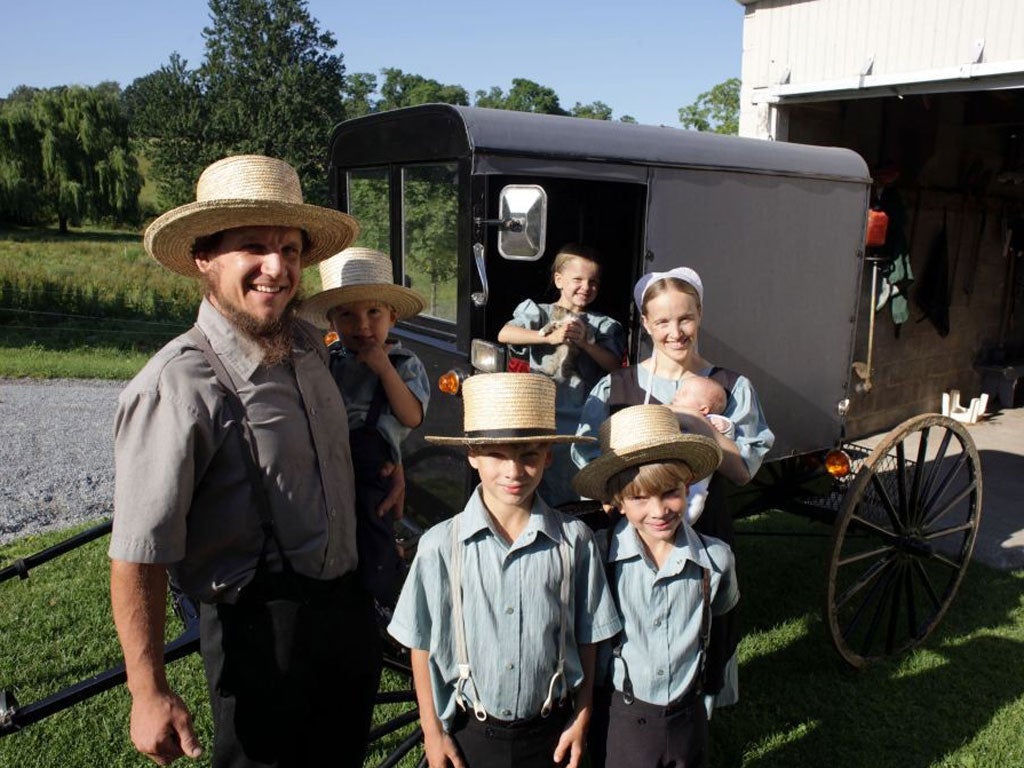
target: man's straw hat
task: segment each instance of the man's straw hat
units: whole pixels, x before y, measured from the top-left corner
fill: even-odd
[[[692,483],[709,476],[721,463],[722,451],[715,441],[702,435],[681,433],[677,417],[671,409],[661,405],[639,405],[622,409],[601,424],[599,431],[600,456],[581,470],[572,481],[573,487],[580,495],[588,498],[609,501],[607,486],[609,480],[624,469],[645,464],[670,461],[678,461],[687,465],[693,474]]]
[[[303,318],[321,327],[328,327],[327,312],[338,305],[365,300],[377,300],[394,307],[398,319],[410,318],[422,311],[425,305],[424,299],[415,291],[393,283],[392,263],[387,255],[377,250],[361,247],[350,247],[323,261],[319,265],[323,290],[303,301],[300,312]]]
[[[225,158],[208,166],[198,179],[195,202],[178,207],[162,215],[147,228],[144,238],[145,248],[150,255],[169,269],[187,276],[200,276],[191,251],[195,239],[228,229],[251,226],[279,226],[299,228],[305,231],[311,243],[302,256],[302,267],[317,263],[344,248],[354,240],[359,231],[358,223],[348,215],[336,210],[304,203],[299,178],[292,166],[282,160],[256,155],[239,155]]]
[[[435,444],[473,446],[516,443],[553,443],[592,442],[594,438],[557,434],[555,423],[555,383],[549,378],[540,374],[518,373],[494,373],[473,375],[463,383],[464,431],[462,437],[427,436],[426,440]]]

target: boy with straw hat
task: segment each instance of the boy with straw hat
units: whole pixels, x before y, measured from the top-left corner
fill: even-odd
[[[716,442],[707,436],[682,433],[673,410],[661,405],[639,405],[620,410],[599,426],[600,455],[577,474],[573,484],[580,494],[615,506],[622,514],[608,531],[607,569],[609,581],[624,623],[622,635],[602,647],[598,669],[607,674],[595,712],[590,751],[594,767],[641,768],[657,765],[673,765],[685,768],[708,765],[708,710],[712,696],[702,697],[712,618],[734,608],[739,598],[732,552],[721,540],[697,534],[686,521],[687,486],[711,474],[722,461],[722,452]]]
[[[421,539],[388,631],[409,649],[429,768],[527,768],[563,764],[576,768],[582,756],[591,713],[596,642],[612,637],[621,628],[591,531],[581,522],[550,508],[535,492],[551,459],[550,446],[580,439],[555,432],[555,384],[543,375],[498,373],[474,375],[464,383],[464,433],[456,437],[427,436],[429,442],[466,448],[470,465],[479,473],[480,482],[461,513],[431,528]]]
[[[419,314],[425,303],[417,292],[392,283],[392,262],[386,254],[370,248],[350,247],[319,264],[323,290],[304,301],[301,314],[319,327],[331,326],[340,339],[329,347],[331,372],[345,401],[356,481],[357,538],[360,574],[365,587],[383,604],[392,605],[399,585],[400,561],[396,549],[392,513],[385,501],[391,488],[390,474],[402,473],[400,443],[422,422],[429,399],[430,386],[426,371],[417,356],[388,335],[397,321]],[[398,504],[394,516],[402,515]]]
[[[163,644],[168,580],[199,605],[199,634],[214,719],[212,766],[361,765],[380,671],[380,643],[371,600],[355,576],[356,554],[353,479],[344,404],[327,367],[320,335],[294,315],[301,270],[346,247],[359,232],[355,220],[340,212],[304,203],[298,177],[291,165],[270,157],[243,154],[211,164],[198,179],[196,201],[167,212],[147,227],[144,240],[148,254],[170,270],[200,279],[206,289],[195,326],[160,350],[120,394],[115,425],[115,490],[113,530],[110,541],[112,607],[132,696],[131,737],[138,750],[160,764],[202,753],[187,706],[170,687],[164,669]]]

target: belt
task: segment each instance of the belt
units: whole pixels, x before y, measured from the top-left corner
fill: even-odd
[[[466,712],[458,710],[456,714],[456,719],[460,726],[468,728],[477,727],[483,728],[490,727],[509,731],[518,730],[560,722],[561,718],[569,714],[571,708],[569,704],[557,702],[547,717],[539,714],[528,718],[512,720],[505,720],[494,717],[488,714],[486,720],[480,721]]]
[[[656,717],[668,717],[692,707],[697,700],[699,695],[698,687],[693,687],[681,696],[666,705],[653,704],[639,699],[634,699],[628,704],[624,702],[622,692],[609,688],[603,690],[604,696],[610,696],[614,704],[627,708],[638,706],[651,716]]]

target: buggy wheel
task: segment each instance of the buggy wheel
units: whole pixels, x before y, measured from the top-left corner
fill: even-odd
[[[943,618],[961,582],[974,547],[980,521],[982,488],[979,458],[973,440],[962,425],[945,416],[928,414],[911,418],[889,433],[864,461],[847,492],[833,529],[826,612],[833,643],[842,657],[855,668],[900,653],[922,643]]]

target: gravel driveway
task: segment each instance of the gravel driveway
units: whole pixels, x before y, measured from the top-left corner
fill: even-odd
[[[113,421],[117,397],[126,382],[71,380],[50,380],[0,379],[0,544],[40,531],[60,529],[79,522],[107,517],[113,512]]]

